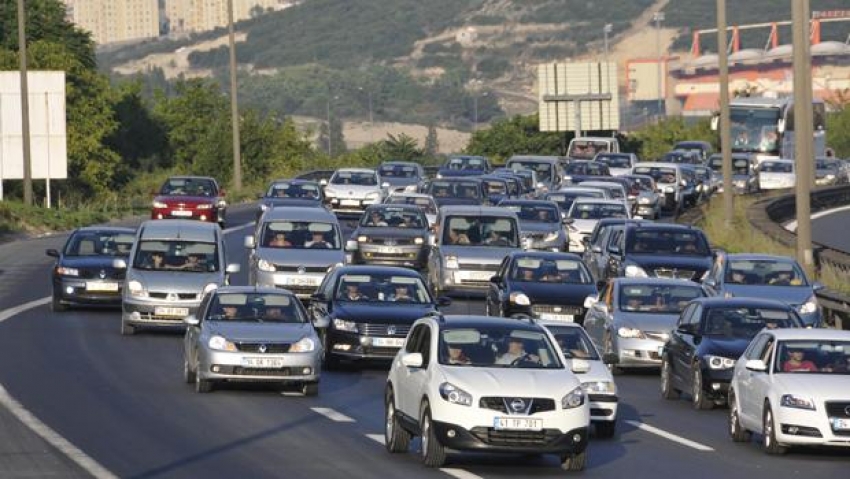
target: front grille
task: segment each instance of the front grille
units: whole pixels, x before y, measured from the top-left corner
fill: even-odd
[[[843,418],[850,418],[850,413],[847,412],[850,411],[850,402],[843,401],[839,402],[830,401],[825,403],[825,407],[828,417]]]
[[[79,268],[79,277],[82,279],[104,279],[123,280],[125,276],[124,271],[119,271],[112,268]],[[101,272],[103,272],[103,277],[101,277]]]
[[[665,343],[669,340],[669,333],[663,332],[649,332],[645,331],[644,334],[647,339],[653,340]]]
[[[168,322],[173,323],[176,325],[183,325],[183,318],[171,316],[163,316],[148,312],[140,312],[140,320],[145,321]]]
[[[330,265],[324,266],[301,266],[283,265],[275,264],[275,271],[280,272],[299,272],[299,269],[303,267],[304,273],[326,273]]]
[[[613,409],[601,408],[590,408],[590,414],[591,416],[604,417],[609,416],[613,413]]]
[[[516,413],[508,411],[508,406],[514,399],[520,399],[524,401],[527,406],[531,402],[527,414],[532,415],[539,412],[551,411],[555,410],[555,400],[548,398],[528,398],[506,397],[482,397],[479,402],[479,408],[488,409],[499,411],[505,414],[524,414],[524,412]]]
[[[294,374],[291,368],[279,368],[275,369],[259,368],[252,368],[240,367],[233,367],[233,371],[228,374],[246,376],[278,376],[283,377],[295,375],[300,375],[300,371]]]
[[[517,447],[523,447],[544,446],[558,439],[562,433],[556,429],[547,429],[540,431],[510,431],[498,430],[491,428],[476,427],[470,431],[475,437],[486,444],[494,446]]]
[[[618,402],[618,396],[599,394],[588,394],[588,401],[593,402],[614,402],[614,403]]]
[[[406,337],[411,327],[409,324],[387,324],[365,323],[357,323],[357,330],[360,334],[368,336],[381,336],[385,337],[389,336],[394,337]],[[391,327],[395,332],[390,332]]]
[[[258,343],[240,342],[235,344],[239,351],[244,352],[274,354],[286,353],[290,350],[291,343]],[[260,351],[264,347],[266,351]]]
[[[671,268],[661,268],[656,268],[654,271],[656,277],[661,278],[681,279],[692,280],[695,276],[696,271],[690,270]]]
[[[413,238],[394,238],[390,239],[380,238],[371,238],[370,243],[375,245],[398,246],[407,246],[413,244]]]
[[[177,299],[182,300],[194,300],[198,299],[198,293],[177,293]],[[162,292],[149,292],[149,297],[156,299],[167,299],[169,294],[173,294],[174,293]]]
[[[285,289],[292,292],[293,294],[300,295],[308,295],[308,296],[312,294],[316,291],[317,287],[307,286],[296,286],[276,285],[277,288],[281,289]]]
[[[459,270],[464,271],[491,271],[495,272],[498,268],[498,264],[483,264],[479,263],[475,264],[465,263],[459,263]]]
[[[556,305],[534,304],[532,307],[532,312],[536,314],[545,313],[571,315],[579,317],[584,315],[584,309],[582,306],[570,305]]]

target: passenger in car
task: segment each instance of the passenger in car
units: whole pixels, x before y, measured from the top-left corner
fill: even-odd
[[[818,369],[814,362],[805,359],[805,353],[803,350],[795,348],[788,348],[788,359],[783,364],[782,368],[783,372],[817,372]]]
[[[410,296],[409,291],[407,286],[403,284],[395,284],[395,292],[389,296],[389,301],[400,302],[410,302],[414,301],[414,297]]]
[[[508,338],[508,349],[496,359],[495,364],[500,365],[511,365],[520,360],[525,359],[532,362],[539,362],[539,357],[535,355],[527,353],[524,347],[524,343],[521,338],[513,337]]]
[[[465,353],[462,345],[456,344],[448,344],[448,364],[459,365],[468,365],[472,363],[470,359]]]
[[[346,290],[343,295],[342,299],[350,301],[363,301],[369,299],[359,291],[359,285],[354,283],[347,283],[346,286]]]
[[[291,242],[286,238],[285,232],[279,231],[281,232],[276,232],[271,240],[268,245],[270,247],[276,247],[280,248],[291,247],[293,246]]]
[[[326,241],[322,232],[318,231],[314,231],[312,234],[312,240],[305,243],[305,248],[322,248],[327,249],[331,248],[331,244]]]

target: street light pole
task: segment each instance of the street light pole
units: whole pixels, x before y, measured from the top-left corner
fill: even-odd
[[[794,115],[795,158],[797,175],[795,191],[796,195],[797,242],[796,247],[797,260],[810,270],[814,265],[811,232],[811,217],[810,192],[813,173],[813,124],[811,71],[810,67],[809,0],[792,0],[793,67]]]
[[[719,124],[721,145],[722,163],[724,220],[726,227],[732,227],[734,216],[734,195],[732,177],[732,170],[729,95],[727,36],[726,0],[717,0],[717,38],[720,96],[720,120]]]
[[[609,35],[613,30],[613,25],[609,23],[604,26],[603,30],[604,38],[604,57],[606,76],[605,83],[610,85],[611,79],[609,61]],[[611,113],[610,109],[611,105],[611,101],[607,103],[609,121],[610,121]]]
[[[332,130],[331,119],[330,105],[331,99],[329,95],[327,101],[326,107],[327,105],[327,139],[328,143],[327,147],[328,151],[328,156],[332,158],[332,145],[331,134]]]
[[[473,132],[477,132],[478,118],[478,96],[477,92],[476,92],[473,97],[474,107],[474,113]]]
[[[33,190],[32,185],[30,131],[28,85],[27,57],[25,23],[26,21],[25,4],[25,0],[17,0],[18,35],[20,75],[21,110],[22,120],[22,139],[23,171],[24,203],[30,207],[33,203]]]
[[[660,26],[661,22],[665,20],[665,15],[663,11],[659,11],[654,13],[652,18],[656,25],[656,44],[658,57],[657,72],[658,115],[659,119],[665,113],[664,108],[664,103],[665,99],[662,90],[662,84],[663,80],[662,73],[662,58],[661,43]]]
[[[233,0],[227,0],[228,16],[229,46],[230,80],[231,112],[233,153],[233,185],[236,190],[241,190],[242,186],[241,151],[240,148],[240,136],[239,117],[237,97],[237,81],[236,60],[233,5]]]

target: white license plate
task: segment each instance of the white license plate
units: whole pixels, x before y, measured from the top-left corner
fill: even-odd
[[[833,430],[838,431],[845,431],[850,430],[850,419],[840,418],[832,418],[831,421]]]
[[[86,290],[96,292],[117,292],[119,288],[118,283],[108,282],[86,282]]]
[[[373,346],[378,347],[390,347],[399,348],[404,345],[404,338],[385,338],[377,337],[372,340]]]
[[[192,211],[174,210],[171,212],[172,216],[185,217],[191,217],[192,215]]]
[[[345,199],[340,201],[341,206],[360,206],[360,201],[358,200],[347,200]]]
[[[574,316],[572,315],[559,314],[547,313],[540,313],[539,315],[540,319],[547,320],[567,322],[574,322]]]
[[[259,368],[281,368],[285,365],[283,359],[276,358],[252,357],[242,358],[242,367]]]
[[[189,308],[173,307],[155,307],[154,313],[156,316],[179,317],[184,317],[188,316],[189,312]]]
[[[319,278],[309,277],[288,277],[284,279],[286,285],[297,286],[317,286],[320,282]]]
[[[390,247],[379,247],[377,252],[384,254],[397,254],[401,253],[401,249],[400,248]]]
[[[543,430],[543,420],[538,418],[518,417],[495,417],[493,427],[497,430],[535,431]]]
[[[486,271],[484,272],[474,271],[468,271],[466,272],[462,272],[462,275],[467,279],[475,281],[488,281],[495,273]]]

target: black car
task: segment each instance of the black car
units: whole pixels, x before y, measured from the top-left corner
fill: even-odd
[[[599,177],[611,177],[609,166],[603,162],[589,161],[570,161],[564,168],[565,175],[563,179],[562,185],[577,185],[584,181],[588,181],[596,179]]]
[[[450,205],[473,205],[478,206],[483,204],[486,199],[483,181],[478,177],[463,178],[452,178],[436,179],[431,181],[424,193],[431,195],[439,207]]]
[[[582,323],[585,315],[584,302],[587,296],[599,294],[590,273],[578,255],[567,253],[516,251],[505,257],[500,266],[496,275],[491,279],[485,305],[488,316],[518,317],[522,318],[531,317],[548,320]]]
[[[689,392],[695,409],[710,409],[716,404],[724,404],[737,359],[742,355],[755,335],[764,328],[804,327],[802,321],[793,307],[779,301],[751,298],[729,298],[711,297],[692,300],[681,314],[676,327],[663,349],[661,371],[662,393],[666,399],[677,399],[682,391]]]
[[[319,183],[311,180],[297,179],[279,179],[271,182],[266,192],[258,195],[259,204],[256,213],[257,220],[266,211],[274,207],[286,206],[315,207],[322,207],[324,199],[322,189]]]
[[[47,249],[46,254],[56,259],[52,269],[52,310],[57,312],[66,310],[69,305],[109,305],[120,306],[126,269],[115,266],[116,260],[127,260],[135,238],[135,231],[129,228],[107,227],[85,227],[73,231],[61,250]]]
[[[346,245],[346,249],[351,255],[351,263],[360,264],[375,264],[410,267],[422,270],[427,266],[429,249],[428,240],[430,231],[428,220],[423,210],[417,206],[404,204],[380,204],[368,207]]]
[[[435,300],[430,293],[421,275],[417,272],[406,268],[383,266],[342,266],[334,269],[327,274],[317,291],[311,297],[309,312],[314,324],[321,330],[325,367],[332,368],[338,366],[341,360],[391,359],[402,345],[413,322],[417,319],[437,312],[437,307],[450,305],[450,300],[443,298]]]

